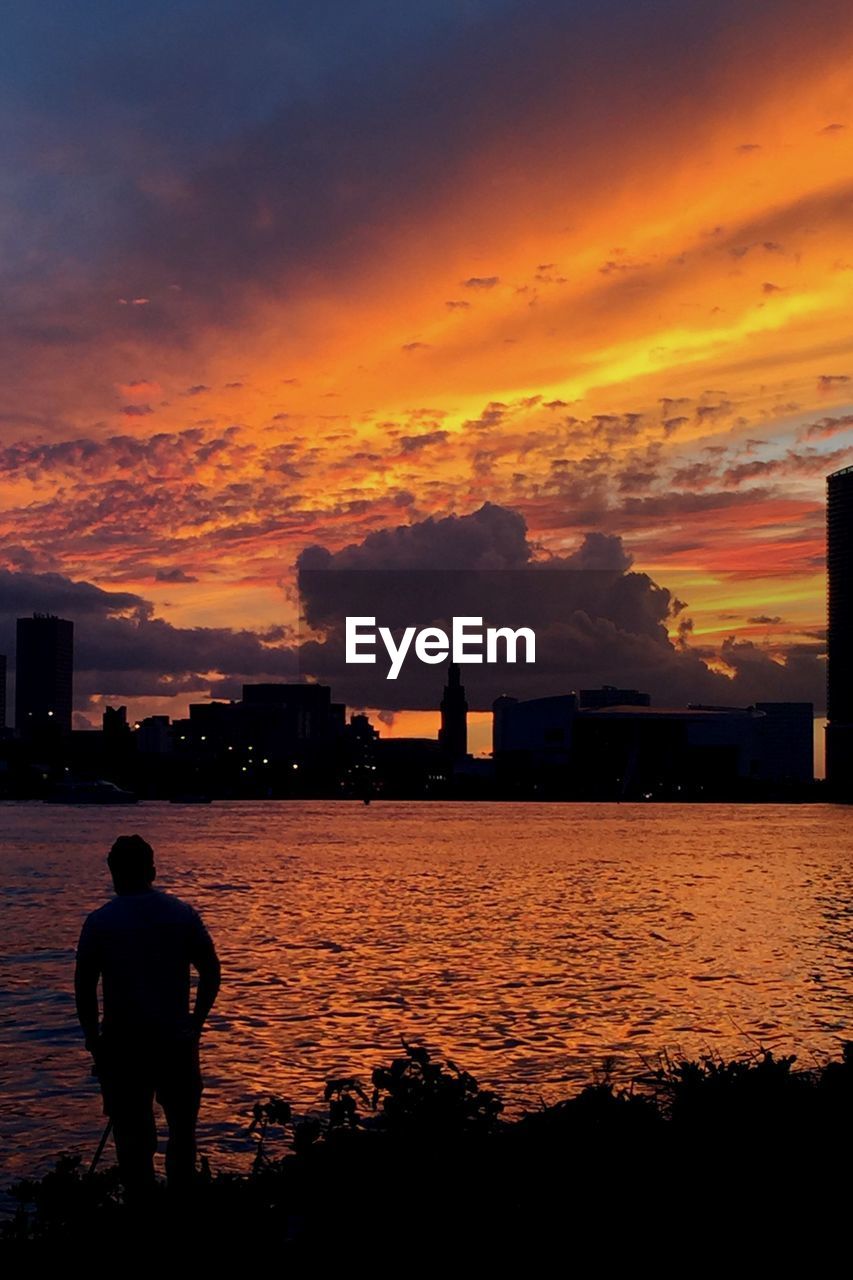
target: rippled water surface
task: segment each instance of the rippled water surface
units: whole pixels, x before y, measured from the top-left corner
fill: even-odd
[[[247,1109],[258,1095],[277,1091],[305,1111],[317,1104],[327,1076],[368,1071],[400,1050],[400,1036],[419,1039],[500,1090],[514,1107],[560,1097],[611,1053],[628,1072],[658,1050],[743,1050],[760,1044],[797,1052],[805,1062],[834,1051],[850,1035],[853,812],[828,806],[481,805],[281,802],[183,807],[145,803],[132,810],[0,804],[2,1096],[4,1172],[41,1169],[63,1147],[91,1154],[104,1121],[74,1016],[72,985],[74,948],[83,917],[111,892],[104,857],[116,834],[139,830],[158,853],[159,884],[200,908],[221,951],[224,985],[203,1044],[206,1087],[200,1130],[201,1147],[216,1163],[242,1165],[250,1151],[245,1132]]]

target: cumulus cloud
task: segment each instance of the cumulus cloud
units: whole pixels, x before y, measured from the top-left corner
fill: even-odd
[[[197,582],[199,578],[190,574],[178,567],[170,568],[158,568],[154,574],[155,580],[159,582],[184,584]]]
[[[415,453],[431,445],[443,443],[448,437],[448,431],[438,430],[417,436],[406,436],[400,437],[400,444],[404,453]]]
[[[632,567],[631,555],[618,536],[589,532],[572,552],[547,558],[537,555],[520,513],[487,503],[469,515],[432,518],[375,532],[335,553],[318,544],[305,548],[298,561],[302,609],[308,631],[299,638],[283,627],[263,630],[176,626],[157,616],[151,603],[137,593],[107,590],[57,574],[0,571],[0,651],[13,655],[15,618],[39,611],[74,619],[78,709],[85,712],[88,697],[225,696],[245,679],[293,679],[306,675],[331,682],[335,696],[353,706],[379,706],[391,710],[437,706],[444,673],[418,663],[409,666],[405,681],[372,680],[373,669],[343,666],[343,619],[348,614],[373,613],[391,628],[449,621],[453,614],[482,616],[488,625],[533,626],[538,642],[536,667],[467,668],[466,679],[472,708],[487,708],[498,691],[531,697],[609,682],[649,691],[658,705],[697,701],[747,705],[757,699],[794,698],[822,703],[824,676],[820,636],[775,651],[731,636],[716,653],[692,647],[687,607],[666,588]],[[190,575],[164,569],[160,581],[186,581]],[[731,678],[708,668],[710,657],[725,663]]]
[[[177,627],[155,616],[152,604],[136,593],[110,591],[57,574],[38,574],[0,570],[0,653],[6,653],[14,666],[16,618],[40,611],[74,620],[75,690],[80,710],[84,710],[88,696],[130,697],[169,696],[190,692],[203,697],[211,685],[210,672],[221,672],[241,678],[295,678],[298,669],[294,649],[286,643],[271,643],[269,633],[208,627]]]
[[[52,443],[22,441],[0,448],[0,474],[14,476],[19,473],[31,479],[53,472],[76,477],[82,482],[95,481],[106,475],[136,473],[146,477],[186,474],[194,475],[200,465],[236,448],[240,429],[232,427],[212,436],[199,426],[178,432],[161,432],[145,437],[118,435],[104,438],[86,437]]]
[[[822,703],[824,676],[819,640],[775,652],[730,637],[717,653],[691,646],[692,625],[683,602],[649,576],[633,569],[631,555],[617,535],[589,532],[574,551],[561,556],[536,557],[520,514],[488,503],[468,516],[431,519],[377,533],[336,553],[319,546],[307,548],[299,558],[299,581],[305,621],[321,638],[305,640],[301,647],[302,666],[332,683],[351,705],[434,708],[444,674],[418,663],[409,664],[398,682],[384,681],[384,668],[344,666],[344,617],[355,614],[373,616],[397,634],[405,626],[440,625],[446,630],[454,614],[483,617],[486,625],[531,626],[537,633],[536,667],[465,667],[465,681],[471,707],[486,709],[501,690],[527,698],[607,683],[648,690],[657,704],[684,705],[691,701],[747,705],[758,699],[788,697]],[[730,676],[708,667],[711,657],[726,665]]]

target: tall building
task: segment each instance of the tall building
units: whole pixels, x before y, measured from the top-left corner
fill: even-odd
[[[73,673],[73,622],[50,615],[35,614],[31,617],[17,619],[15,708],[16,728],[19,735],[27,738],[70,733],[72,721]]]
[[[102,730],[104,737],[113,743],[119,743],[125,740],[131,731],[127,719],[127,706],[105,706],[102,717]]]
[[[853,799],[853,465],[827,476],[827,562],[828,584],[827,686],[826,776],[832,792],[840,798]]]
[[[467,718],[468,706],[461,680],[460,670],[458,664],[451,664],[448,669],[448,681],[440,704],[441,718],[441,726],[439,732],[439,742],[442,752],[453,761],[463,759],[467,753]]]
[[[0,731],[6,728],[6,700],[7,678],[7,660],[5,655],[0,655]]]
[[[810,785],[814,779],[814,705],[809,702],[757,702],[754,709],[764,716],[756,725],[756,754],[758,761],[757,771],[761,776],[774,780]]]

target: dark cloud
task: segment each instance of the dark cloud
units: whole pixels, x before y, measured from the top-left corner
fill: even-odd
[[[448,431],[439,430],[416,436],[400,436],[400,444],[404,453],[415,453],[431,445],[443,443],[448,437]]]
[[[154,575],[156,581],[168,583],[193,583],[198,581],[197,577],[187,573],[182,569],[178,567],[162,568],[157,569]]]
[[[600,532],[592,532],[585,535],[579,548],[561,560],[566,568],[575,570],[612,571],[627,573],[633,562],[633,557],[624,546],[621,537]]]
[[[75,693],[82,709],[87,697],[98,694],[115,697],[154,696],[166,697],[187,692],[205,693],[210,683],[209,673],[218,671],[239,677],[293,679],[298,670],[293,648],[269,643],[268,633],[204,627],[180,628],[153,616],[153,606],[138,594],[103,590],[87,582],[76,582],[58,574],[11,573],[0,569],[0,651],[12,659],[15,652],[15,619],[36,612],[49,612],[75,621]]]
[[[757,459],[729,467],[724,473],[723,480],[726,485],[735,487],[747,481],[772,475],[821,476],[844,464],[853,453],[853,446],[824,453],[817,449],[794,450],[788,449],[782,457],[761,460]]]
[[[678,468],[672,473],[672,484],[678,489],[686,488],[691,489],[702,488],[717,480],[717,470],[708,462],[693,462]]]
[[[799,439],[829,438],[837,434],[853,430],[853,413],[837,417],[824,417],[808,425],[800,434]]]
[[[335,553],[317,545],[304,548],[297,560],[297,570],[356,570],[360,569],[431,570],[448,565],[461,569],[477,570],[510,569],[522,567],[530,560],[532,553],[527,537],[525,521],[519,513],[487,502],[471,515],[452,515],[442,518],[430,517],[421,522],[371,532],[361,543],[350,545]]]
[[[376,683],[363,678],[363,669],[342,666],[342,618],[364,610],[364,582],[379,575],[378,612],[390,626],[417,624],[412,609],[442,618],[453,611],[495,619],[496,625],[534,626],[541,656],[535,668],[500,668],[500,682],[525,697],[605,682],[649,690],[658,704],[696,701],[747,704],[759,698],[801,698],[821,703],[824,678],[820,637],[776,653],[730,637],[716,655],[691,647],[687,607],[664,587],[632,568],[630,555],[619,537],[598,532],[587,534],[574,553],[536,560],[523,519],[517,512],[488,503],[470,515],[433,518],[373,533],[336,553],[321,546],[307,547],[298,559],[305,623],[325,635],[324,641],[305,637],[300,645],[284,628],[256,631],[203,627],[177,627],[154,615],[152,604],[136,593],[105,590],[55,574],[0,571],[0,652],[14,653],[14,618],[35,612],[51,612],[74,619],[77,692],[81,711],[90,696],[126,697],[183,695],[235,687],[243,679],[294,679],[300,672],[332,682],[336,696],[353,705],[384,705],[389,709],[436,706],[442,673],[418,664],[416,682],[383,682],[378,704]],[[470,669],[471,706],[487,707],[495,694],[495,668]],[[720,657],[732,671],[731,680],[707,668],[704,656]]]
[[[0,472],[9,475],[22,474],[33,480],[46,473],[59,473],[77,477],[85,483],[118,473],[140,472],[147,476],[192,474],[199,465],[224,454],[238,444],[239,428],[231,427],[215,435],[210,435],[200,426],[178,432],[162,432],[146,437],[119,435],[103,439],[83,438],[52,443],[20,441],[0,449]]]
[[[632,570],[632,558],[619,537],[596,532],[587,534],[575,552],[542,560],[534,558],[523,521],[516,513],[489,504],[468,516],[425,521],[372,535],[336,554],[321,547],[308,548],[299,559],[299,581],[306,623],[325,637],[302,645],[303,668],[332,683],[352,706],[435,707],[443,673],[417,663],[407,665],[404,680],[385,682],[383,667],[345,667],[343,625],[346,614],[367,614],[393,629],[431,624],[447,627],[453,614],[482,616],[488,625],[532,626],[537,632],[537,668],[465,668],[465,681],[471,707],[488,708],[497,691],[530,697],[604,683],[649,690],[658,705],[685,705],[689,701],[747,705],[759,698],[800,698],[821,704],[825,679],[820,642],[776,653],[728,638],[720,651],[696,649],[691,644],[692,625],[684,603],[645,574]],[[721,659],[731,671],[731,678],[709,668],[704,658]]]
[[[623,513],[632,520],[674,518],[734,508],[741,505],[749,505],[768,496],[768,490],[756,488],[742,493],[714,491],[704,493],[674,492],[639,498],[627,497],[623,505]]]
[[[476,289],[490,289],[496,286],[499,282],[499,277],[495,275],[483,277],[473,276],[462,282],[464,287]]]

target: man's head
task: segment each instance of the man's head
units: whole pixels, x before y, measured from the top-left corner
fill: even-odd
[[[140,892],[150,887],[156,875],[153,851],[151,847],[141,836],[135,834],[127,836],[120,836],[115,842],[108,856],[108,863],[116,892],[120,894]]]

